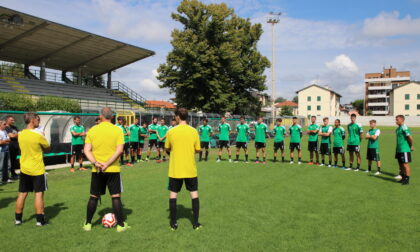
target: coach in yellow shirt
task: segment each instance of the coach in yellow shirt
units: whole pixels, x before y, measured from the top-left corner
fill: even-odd
[[[122,184],[120,173],[120,165],[118,161],[123,152],[124,144],[124,135],[120,128],[112,124],[111,120],[113,116],[113,111],[109,108],[102,108],[100,116],[100,123],[89,130],[85,141],[84,153],[93,166],[92,171],[90,194],[90,198],[88,202],[87,209],[86,224],[82,227],[86,231],[91,231],[91,226],[92,219],[97,207],[98,199],[105,194],[107,186],[112,199],[112,205],[117,222],[117,232],[125,231],[129,226],[124,222],[123,209],[121,200]]]
[[[187,124],[188,112],[185,108],[180,108],[175,111],[176,119],[178,126],[170,129],[167,134],[165,145],[166,150],[170,152],[169,175],[169,184],[168,188],[170,192],[169,206],[170,212],[170,226],[172,230],[176,230],[178,228],[176,207],[177,195],[180,191],[184,181],[188,191],[190,191],[190,195],[192,199],[193,221],[193,229],[198,230],[202,225],[198,222],[199,214],[198,182],[195,158],[195,153],[200,152],[200,142],[197,130]]]
[[[44,226],[46,222],[44,214],[44,202],[43,197],[44,193],[47,189],[47,182],[45,174],[45,168],[43,160],[43,151],[49,150],[49,144],[44,135],[35,129],[39,127],[40,121],[40,117],[34,113],[26,113],[24,116],[24,120],[27,127],[19,133],[18,140],[21,152],[20,163],[21,171],[20,176],[18,197],[16,203],[15,220],[15,224],[18,225],[22,224],[23,211],[26,198],[29,192],[35,192],[35,207],[37,226]]]

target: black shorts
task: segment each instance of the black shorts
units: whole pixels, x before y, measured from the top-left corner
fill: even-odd
[[[124,152],[125,154],[129,154],[130,148],[130,144],[131,143],[128,142],[124,143]]]
[[[176,192],[176,193],[180,192],[181,189],[184,181],[185,181],[185,185],[187,190],[191,192],[199,190],[198,189],[198,179],[197,177],[191,178],[173,178],[169,177],[168,188],[169,191]]]
[[[144,147],[144,142],[142,143],[138,142],[140,143],[138,145],[140,149],[143,149]]]
[[[397,152],[395,155],[395,157],[398,161],[400,163],[410,163],[411,161],[411,152]]]
[[[149,142],[149,148],[152,148],[154,145],[157,149],[158,145],[157,139],[150,139]]]
[[[121,176],[119,172],[110,173],[104,172],[92,172],[91,183],[90,193],[93,195],[97,196],[104,195],[106,191],[106,187],[109,187],[108,188],[110,195],[119,194],[123,191]]]
[[[255,148],[258,149],[265,148],[266,147],[266,143],[260,142],[255,142]]]
[[[137,150],[139,147],[139,143],[137,142],[130,142],[130,148],[134,150]]]
[[[247,143],[245,142],[236,142],[236,148],[241,149],[239,148],[247,149]]]
[[[77,156],[77,157],[81,157],[83,154],[84,149],[84,145],[83,144],[80,144],[76,145],[71,145],[71,154]]]
[[[279,149],[283,151],[284,149],[284,141],[280,141],[282,142],[274,142],[274,151],[277,152],[278,150]]]
[[[209,149],[210,143],[209,142],[205,142],[201,141],[200,143],[201,149]]]
[[[289,145],[289,149],[292,151],[294,151],[294,149],[300,150],[301,149],[300,144],[301,143],[290,143]]]
[[[223,140],[219,140],[219,148],[225,148],[223,147],[228,148],[230,147],[229,142],[230,141]]]
[[[360,146],[358,145],[347,145],[347,151],[351,152],[355,152],[359,153],[360,151]]]
[[[328,143],[321,143],[320,146],[320,154],[323,155],[330,155],[331,153],[330,144]]]
[[[367,151],[367,160],[374,161],[380,161],[380,158],[378,150],[375,148],[368,148]]]
[[[48,189],[47,182],[46,174],[44,174],[36,176],[32,176],[22,173],[20,173],[19,186],[19,192],[25,193],[26,192],[43,192],[47,190]]]
[[[308,144],[308,151],[313,152],[318,152],[318,142],[316,141],[309,141]]]
[[[344,154],[344,147],[333,147],[333,153],[336,154]]]
[[[159,140],[158,144],[158,148],[163,149],[165,148],[165,142],[160,142]]]

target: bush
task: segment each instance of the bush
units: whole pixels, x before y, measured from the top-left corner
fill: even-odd
[[[60,110],[73,113],[79,113],[81,112],[81,108],[80,104],[76,101],[60,97],[46,96],[39,98],[36,104],[36,110],[39,111]]]
[[[0,109],[3,110],[25,111],[34,111],[36,108],[35,103],[32,98],[31,96],[22,94],[12,93],[0,93]]]

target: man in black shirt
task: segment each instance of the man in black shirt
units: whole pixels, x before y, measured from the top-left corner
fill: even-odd
[[[19,156],[20,149],[19,151],[18,136],[18,128],[14,125],[15,121],[14,117],[10,115],[9,114],[6,118],[6,126],[5,130],[8,135],[10,139],[9,150],[11,166],[11,179],[14,180],[18,179],[18,176],[14,170],[19,169],[19,162],[17,159],[18,154]]]

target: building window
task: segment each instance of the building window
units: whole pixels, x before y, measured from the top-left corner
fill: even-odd
[[[417,104],[417,110],[420,110],[420,104]]]
[[[321,106],[319,104],[317,107],[318,112],[319,111],[321,110]]]
[[[321,101],[321,96],[317,96],[317,101]]]
[[[409,104],[405,104],[405,110],[409,110],[410,109],[410,105]]]
[[[410,98],[410,94],[405,94],[405,100],[409,100]]]
[[[311,111],[311,106],[309,106],[311,105],[307,106],[307,110],[310,111]]]
[[[417,99],[420,100],[420,94],[417,94]]]
[[[311,99],[311,96],[308,96],[307,98],[307,102],[308,100],[310,103]]]

